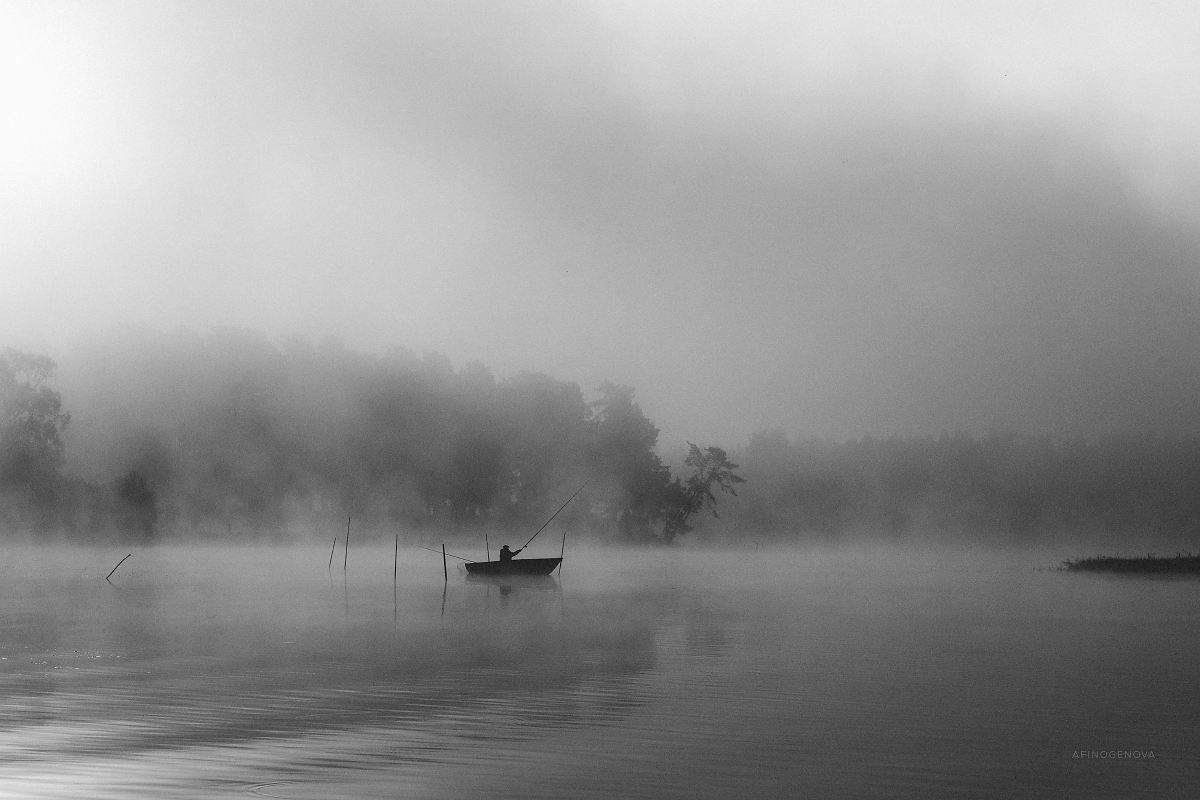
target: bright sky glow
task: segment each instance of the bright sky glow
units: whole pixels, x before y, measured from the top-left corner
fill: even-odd
[[[118,325],[251,327],[274,335],[339,336],[351,346],[380,351],[393,344],[445,352],[459,365],[480,358],[500,376],[531,368],[591,386],[606,378],[632,384],[669,444],[689,438],[734,445],[762,427],[836,436],[999,427],[1052,432],[1196,428],[1200,382],[1200,154],[1194,132],[1200,122],[1200,13],[1189,3],[467,3],[15,3],[0,12],[0,342],[68,357],[77,337]]]

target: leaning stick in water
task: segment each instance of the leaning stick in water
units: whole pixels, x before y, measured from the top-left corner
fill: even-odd
[[[106,577],[106,582],[122,563],[132,555],[132,552],[119,561],[117,565],[113,569]]]
[[[393,576],[395,585],[397,580],[398,570],[398,534],[397,532],[395,540],[394,569],[394,573]]]
[[[558,568],[561,574],[561,569],[564,553],[565,555],[565,543],[567,536],[567,529],[564,529],[561,549],[560,550],[560,558]]]
[[[330,554],[328,569],[331,570],[332,560],[336,547],[337,536],[335,537],[332,544],[331,549],[331,556]]]
[[[344,547],[344,571],[345,573],[348,562],[348,546],[350,535],[350,527],[351,517],[348,515],[347,528],[347,534]]]
[[[448,584],[448,570],[446,558],[445,548],[443,542],[442,549],[443,560],[444,572],[444,579]]]

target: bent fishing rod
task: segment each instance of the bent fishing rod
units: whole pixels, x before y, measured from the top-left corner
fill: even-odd
[[[522,550],[556,518],[566,507],[586,486],[591,481],[586,481],[538,530],[521,548]],[[442,553],[447,556],[468,562],[473,562],[473,559],[466,558],[439,550],[418,545],[412,545],[421,549],[436,553]]]
[[[547,527],[553,520],[586,486],[590,481],[584,483],[538,530],[522,547],[521,550],[525,549],[529,543]]]

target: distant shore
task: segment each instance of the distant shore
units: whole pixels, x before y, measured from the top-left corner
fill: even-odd
[[[1180,574],[1200,574],[1200,555],[1178,553],[1173,557],[1160,557],[1150,552],[1143,556],[1126,558],[1110,556],[1101,556],[1063,561],[1061,569],[1067,571],[1127,573]]]

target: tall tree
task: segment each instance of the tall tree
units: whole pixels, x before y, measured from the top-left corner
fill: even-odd
[[[719,518],[715,507],[717,502],[713,487],[719,488],[721,492],[737,496],[734,485],[746,482],[744,478],[734,472],[740,466],[730,461],[725,450],[715,446],[702,449],[689,441],[689,454],[684,463],[694,471],[682,486],[679,518],[668,528],[674,533],[689,531],[688,518],[708,508],[715,518]]]
[[[675,515],[678,502],[678,491],[673,485],[669,469],[654,451],[659,431],[634,401],[632,388],[606,381],[597,388],[602,397],[593,403],[591,459],[595,470],[603,478],[608,490],[606,502],[616,509],[619,530],[628,538],[650,538]]]
[[[53,374],[56,364],[49,357],[29,354],[10,348],[0,349],[0,484],[25,490],[31,493],[33,500],[46,505],[52,500],[55,486],[65,456],[61,436],[70,421],[70,415],[62,409],[61,395],[43,383]]]

